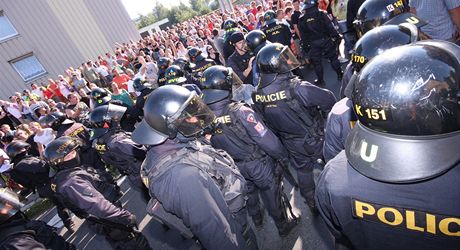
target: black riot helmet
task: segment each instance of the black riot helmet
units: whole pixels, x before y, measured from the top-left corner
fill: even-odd
[[[81,140],[75,137],[62,136],[49,143],[45,149],[43,156],[45,161],[54,166],[58,166],[66,161],[71,160],[69,159],[67,159],[68,155],[74,151],[78,150],[82,144]],[[75,157],[70,158],[73,159],[74,158],[79,155],[75,153]]]
[[[94,103],[94,105],[95,107],[108,104],[111,100],[111,95],[108,91],[103,88],[96,87],[91,90],[90,96]]]
[[[56,131],[60,128],[61,125],[71,124],[75,122],[74,121],[69,119],[67,119],[67,117],[64,113],[60,112],[52,112],[39,119],[39,124],[43,127],[51,128]]]
[[[218,65],[210,67],[203,72],[203,75],[200,81],[202,86],[203,100],[206,104],[211,104],[225,99],[231,97],[232,91],[240,87],[243,83],[238,76],[231,70],[233,69]]]
[[[151,88],[151,84],[149,84],[147,80],[143,80],[139,78],[136,78],[133,82],[133,86],[134,90],[138,92],[142,92],[143,90]],[[108,102],[104,104],[104,105],[108,104]]]
[[[140,144],[151,145],[156,145],[162,143],[167,139],[175,138],[179,133],[185,137],[195,137],[200,135],[205,129],[211,125],[215,117],[213,113],[195,92],[190,91],[184,87],[173,85],[165,85],[153,91],[148,98],[144,107],[144,118],[138,127],[134,131],[132,135],[132,140]]]
[[[377,56],[364,67],[354,81],[352,96],[353,107],[359,122],[347,139],[346,152],[348,160],[355,169],[367,177],[385,182],[400,183],[414,182],[434,177],[448,170],[460,161],[460,94],[460,48],[452,43],[441,41],[422,41],[412,44],[392,48]]]
[[[18,157],[22,157],[27,154],[28,149],[30,148],[30,144],[20,140],[15,140],[8,144],[8,145],[5,150],[7,152],[6,153],[11,160],[11,161],[15,161],[15,158]]]
[[[163,71],[167,69],[172,63],[172,60],[170,58],[166,57],[160,57],[157,64],[159,69],[159,71]]]
[[[113,104],[110,104],[97,107],[91,112],[89,119],[92,127],[91,138],[92,139],[98,138],[102,136],[111,130],[116,129],[120,127],[120,121],[128,108],[121,106]]]
[[[265,33],[260,30],[253,30],[244,36],[244,38],[248,47],[250,51],[255,52],[265,45],[267,42],[267,38],[265,34]]]
[[[404,23],[399,25],[386,25],[378,27],[366,33],[356,42],[351,59],[352,65],[358,73],[366,63],[373,58],[388,49],[402,45],[413,43],[419,40],[419,33],[417,27],[408,23]]]
[[[255,59],[259,70],[260,78],[259,86],[263,87],[269,85],[274,81],[278,74],[283,74],[288,73],[300,66],[300,64],[295,55],[291,51],[288,46],[283,45],[279,43],[272,43],[266,45],[260,50]]]
[[[196,47],[193,47],[189,49],[187,54],[189,58],[191,63],[196,63],[201,61],[205,59],[203,55],[202,56],[202,51]]]
[[[187,59],[183,57],[179,57],[173,61],[172,65],[176,65],[180,67],[184,72],[185,73],[191,73],[192,71],[192,67],[190,63]]]
[[[268,25],[272,23],[276,22],[276,14],[273,10],[269,10],[265,12],[263,17],[264,19],[264,25]]]
[[[304,1],[304,10],[315,7],[318,7],[318,0],[308,0]]]
[[[19,199],[18,194],[14,192],[8,188],[0,188],[0,205],[1,209],[0,218],[0,224],[7,222],[7,220],[16,214],[25,205],[19,201]]]
[[[225,20],[222,24],[222,29],[223,29],[227,32],[238,27],[238,23],[234,20],[232,19],[229,19]]]
[[[179,85],[183,84],[187,82],[184,71],[177,65],[171,65],[171,66],[167,68],[165,72],[166,82],[168,84],[172,84]]]
[[[360,37],[370,30],[374,28],[382,25],[389,20],[394,17],[408,11],[405,1],[399,0],[366,0],[359,9],[357,13],[356,19],[354,22],[359,38]]]

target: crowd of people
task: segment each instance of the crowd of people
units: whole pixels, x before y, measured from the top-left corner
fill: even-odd
[[[148,241],[137,228],[137,218],[122,206],[119,199],[122,195],[114,178],[107,170],[109,166],[128,177],[131,187],[144,195],[147,213],[167,227],[175,227],[183,236],[196,239],[206,249],[258,249],[258,241],[247,219],[251,219],[256,228],[263,227],[265,208],[273,220],[280,236],[285,238],[298,224],[301,218],[294,213],[283,187],[283,179],[297,188],[313,215],[320,214],[331,231],[337,247],[364,249],[400,248],[437,249],[454,249],[458,245],[459,205],[455,198],[460,192],[455,182],[459,175],[457,150],[460,112],[458,93],[460,81],[460,28],[460,1],[386,0],[329,1],[325,0],[270,0],[235,6],[232,13],[215,12],[174,25],[139,40],[115,45],[115,49],[77,67],[69,67],[64,74],[11,96],[8,101],[0,101],[0,159],[3,187],[22,190],[22,194],[36,192],[54,202],[66,228],[72,232],[74,226],[70,212],[93,223],[95,232],[102,233],[115,249],[150,249]],[[19,210],[21,205],[11,192],[1,189],[0,197],[11,211],[2,217],[0,228],[13,221],[31,223]],[[340,101],[326,88],[322,63],[326,57],[341,84]],[[72,245],[55,235],[55,241],[34,243],[30,247],[45,244],[48,248],[73,249]],[[30,243],[30,232],[8,236],[10,245]],[[311,65],[318,79],[310,83],[302,79],[305,65]],[[443,193],[440,185],[451,182],[455,187]],[[436,146],[445,151],[446,157],[437,157]],[[317,179],[313,173],[314,168],[323,171]]]

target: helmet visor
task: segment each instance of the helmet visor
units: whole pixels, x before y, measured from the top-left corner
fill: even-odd
[[[279,57],[279,63],[280,61],[279,70],[278,74],[279,73],[287,73],[299,67],[300,66],[300,62],[298,61],[296,57],[292,52],[286,45]]]
[[[214,113],[210,110],[202,100],[194,92],[193,94],[183,110],[180,113],[177,119],[175,119],[172,123],[183,136],[189,137],[197,134],[201,132],[212,123],[215,117]],[[174,117],[171,118],[174,119]]]
[[[23,205],[19,200],[19,199],[16,193],[7,188],[1,188],[0,191],[0,223],[1,223],[5,221],[18,212]]]

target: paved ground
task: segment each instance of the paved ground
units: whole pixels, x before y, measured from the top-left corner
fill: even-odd
[[[257,236],[260,249],[313,249],[317,250],[326,249],[332,249],[331,239],[324,223],[319,216],[313,216],[302,200],[299,192],[287,184],[285,189],[293,205],[295,213],[301,215],[301,219],[299,225],[286,237],[282,239],[278,236],[276,228],[272,219],[266,214],[263,228],[259,230],[255,230]],[[161,225],[145,213],[146,204],[142,200],[137,192],[129,188],[128,181],[120,181],[124,195],[122,199],[124,207],[136,215],[140,224],[140,228],[147,237],[153,249],[199,249],[199,246],[190,240],[185,240],[174,230],[165,231]],[[104,237],[97,235],[88,227],[87,223],[82,221],[74,217],[76,224],[76,232],[71,234],[64,228],[60,228],[60,234],[76,245],[78,249],[111,249],[110,245],[105,241]],[[328,63],[324,62],[325,71],[326,88],[330,89],[337,97],[340,86],[333,71]],[[59,227],[63,227],[57,216],[54,208],[37,218]],[[315,77],[312,69],[307,67],[303,71],[307,80],[313,81]]]

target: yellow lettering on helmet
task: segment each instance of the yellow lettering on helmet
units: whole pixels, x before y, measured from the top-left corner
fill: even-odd
[[[424,228],[416,226],[415,216],[415,212],[413,211],[406,210],[406,227],[409,229],[418,231],[423,232],[424,232]]]
[[[356,104],[355,105],[355,111],[358,115],[363,116],[363,113],[361,111],[361,106]]]
[[[358,217],[363,218],[364,218],[364,214],[371,215],[375,214],[375,208],[370,204],[362,202],[355,200],[355,212]]]
[[[460,231],[453,232],[449,230],[449,224],[454,223],[456,223],[459,227],[460,225],[460,219],[456,218],[445,218],[439,222],[439,230],[444,234],[450,236],[455,236],[460,237]]]

